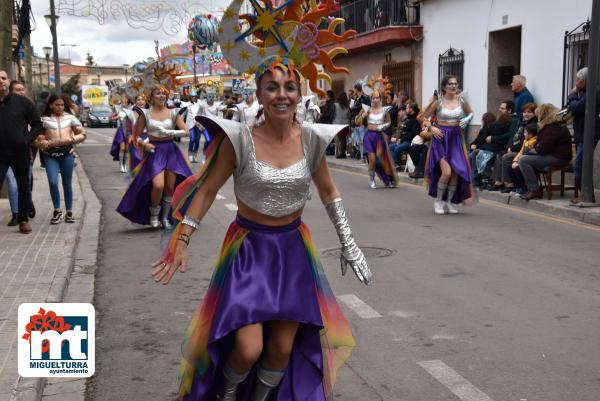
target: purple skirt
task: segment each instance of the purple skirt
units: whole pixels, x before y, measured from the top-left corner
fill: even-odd
[[[142,161],[133,172],[134,177],[116,210],[121,214],[132,222],[144,225],[150,224],[150,211],[151,201],[150,197],[152,188],[152,180],[156,175],[165,170],[169,170],[173,172],[177,175],[176,182],[177,185],[190,176],[192,172],[183,154],[173,141],[150,141],[156,146],[155,152],[146,154]]]
[[[194,349],[193,354],[205,356],[206,363],[187,361],[185,352],[182,366],[195,367],[189,392],[185,391],[180,396],[187,401],[214,401],[224,382],[222,372],[234,346],[235,330],[251,324],[280,320],[299,322],[288,367],[280,384],[269,400],[276,401],[325,401],[327,388],[325,377],[329,377],[327,368],[344,362],[328,357],[330,351],[347,348],[346,358],[355,344],[346,321],[341,313],[325,277],[317,255],[313,256],[315,248],[307,228],[299,218],[289,225],[278,227],[265,226],[248,220],[238,215],[228,230],[219,261],[231,260],[225,264],[217,264],[209,289],[190,326],[197,328],[189,333],[184,350]],[[238,401],[249,401],[256,376],[253,370],[244,382],[239,385],[237,395]],[[346,333],[343,341],[333,341],[327,336],[341,332]],[[200,347],[192,345],[194,340],[206,336],[208,342]],[[268,338],[268,323],[264,328],[264,338]],[[324,364],[324,357],[332,364]],[[241,241],[238,250],[234,244]]]
[[[128,143],[128,139],[125,134],[123,127],[124,126],[119,126],[114,136],[114,138],[111,147],[110,154],[113,158],[113,161],[119,161],[120,145],[122,143]]]
[[[466,148],[462,133],[461,128],[457,126],[439,126],[438,128],[445,134],[441,140],[434,137],[432,138],[426,161],[426,175],[428,186],[428,194],[432,197],[437,197],[437,187],[441,173],[441,169],[439,165],[440,160],[445,159],[451,167],[453,172],[459,176],[456,192],[450,202],[458,204],[472,197],[472,188],[470,178],[470,166],[467,155]],[[443,200],[447,201],[447,195],[444,193]]]

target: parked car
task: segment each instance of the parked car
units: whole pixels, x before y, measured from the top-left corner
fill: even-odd
[[[111,107],[107,105],[92,105],[89,109],[82,113],[82,123],[86,126],[93,127],[98,126],[117,127],[118,116],[114,115],[113,111]]]

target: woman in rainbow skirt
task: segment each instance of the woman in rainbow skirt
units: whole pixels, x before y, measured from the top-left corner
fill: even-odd
[[[347,322],[340,310],[326,278],[311,234],[301,218],[312,181],[337,232],[342,246],[341,257],[342,275],[349,265],[360,281],[368,285],[373,278],[364,256],[354,241],[340,194],[330,175],[325,158],[325,149],[337,133],[348,130],[347,126],[300,123],[295,119],[296,107],[301,100],[300,83],[302,73],[316,89],[317,74],[311,75],[314,59],[300,57],[299,48],[285,57],[277,44],[260,50],[245,40],[233,41],[240,34],[238,21],[241,2],[235,0],[225,12],[233,18],[222,19],[220,41],[231,65],[241,72],[256,71],[257,96],[262,106],[257,120],[262,122],[251,127],[234,121],[202,116],[196,118],[214,137],[207,160],[200,170],[177,188],[173,202],[174,216],[179,222],[161,259],[154,264],[153,277],[166,285],[177,271],[185,272],[188,264],[187,248],[194,231],[203,229],[201,222],[221,187],[232,174],[239,213],[229,228],[208,290],[192,321],[183,348],[179,399],[190,401],[267,401],[323,401],[332,399],[337,370],[348,357],[355,344]],[[284,43],[289,51],[296,42],[291,34]],[[236,57],[242,51],[267,57]],[[330,71],[343,72],[348,70],[335,68],[329,59]],[[257,1],[252,7],[262,7]]]

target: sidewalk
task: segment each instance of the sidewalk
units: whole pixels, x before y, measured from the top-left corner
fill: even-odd
[[[0,199],[0,401],[36,401],[41,399],[46,379],[20,378],[17,367],[17,311],[20,304],[30,302],[93,302],[93,285],[100,225],[100,206],[79,161],[74,174],[73,183],[75,224],[62,223],[57,225],[48,224],[53,210],[45,171],[40,169],[38,162],[34,167],[34,182],[33,199],[38,215],[31,220],[33,231],[28,235],[20,234],[17,227],[6,226],[11,214],[8,200]],[[77,381],[81,389],[85,389],[85,379]],[[46,391],[51,388],[55,380],[50,380]]]
[[[545,199],[533,200],[528,202],[521,199],[517,196],[482,190],[480,193],[480,199],[493,200],[511,206],[533,210],[557,217],[571,219],[593,225],[600,225],[600,207],[584,208],[569,206],[569,198],[560,198],[558,192],[554,192],[554,199],[550,201]],[[358,160],[350,159],[337,159],[332,156],[327,156],[328,165],[332,168],[336,168],[364,174],[366,178],[368,174],[367,165]],[[421,186],[425,185],[424,179],[412,179],[405,173],[399,173],[400,182]],[[596,193],[597,200],[600,194]],[[425,189],[424,190],[424,196],[426,196]]]

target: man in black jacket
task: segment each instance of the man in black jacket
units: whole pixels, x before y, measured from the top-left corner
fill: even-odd
[[[7,170],[10,166],[14,172],[17,183],[19,196],[19,211],[18,215],[19,231],[26,234],[31,232],[31,226],[28,220],[28,214],[30,206],[31,193],[29,187],[29,181],[28,177],[30,156],[29,149],[30,144],[42,131],[42,124],[38,113],[33,103],[25,97],[9,92],[9,80],[6,71],[0,70],[0,183],[4,182]]]
[[[363,157],[362,152],[362,143],[364,131],[361,136],[361,127],[357,127],[355,123],[355,119],[362,110],[362,105],[364,104],[370,107],[370,98],[363,92],[362,87],[362,83],[358,82],[354,85],[355,100],[352,106],[349,111],[350,123],[351,128],[353,133],[353,142],[359,142],[359,150],[357,153],[356,158],[359,159]]]
[[[575,184],[581,190],[582,165],[583,161],[583,144],[585,124],[586,94],[586,87],[588,71],[587,66],[576,73],[575,87],[571,91],[567,101],[567,105],[573,116],[574,142],[576,146],[576,155],[574,165]],[[600,85],[597,89],[597,95],[596,110],[595,114],[596,118],[596,130],[595,134],[594,149],[600,138]],[[581,202],[580,197],[572,198],[570,203],[577,204]]]

